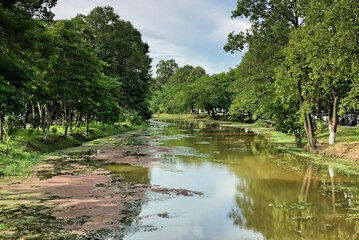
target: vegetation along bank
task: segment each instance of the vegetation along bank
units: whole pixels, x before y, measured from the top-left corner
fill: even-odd
[[[238,1],[237,6],[232,13],[232,19],[247,18],[252,24],[248,31],[228,34],[228,42],[224,47],[225,51],[233,53],[247,50],[240,64],[230,71],[212,75],[207,74],[203,68],[186,65],[181,67],[172,59],[160,61],[157,66],[154,95],[151,101],[152,112],[179,114],[206,114],[215,119],[221,117],[234,121],[269,125],[278,131],[291,134],[297,147],[304,147],[309,150],[331,157],[341,157],[355,162],[358,158],[358,134],[357,129],[359,105],[358,78],[359,60],[358,62],[359,45],[357,40],[358,20],[358,7],[355,1],[332,1],[298,2],[254,1]]]
[[[214,120],[205,115],[175,114],[154,114],[154,119],[201,119],[205,121],[211,121],[219,124],[222,126],[245,128],[255,132],[258,134],[266,136],[270,143],[274,144],[285,153],[292,154],[303,157],[314,164],[321,167],[326,167],[330,166],[335,168],[338,171],[344,174],[359,177],[359,167],[358,163],[359,159],[358,149],[359,139],[357,128],[338,127],[338,134],[337,143],[334,145],[330,145],[326,143],[329,132],[324,130],[318,136],[318,142],[320,142],[320,146],[318,148],[318,152],[312,152],[310,149],[297,146],[293,134],[278,131],[273,127],[268,127],[264,122],[250,123],[243,123],[230,121],[223,119]]]
[[[0,175],[19,175],[25,172],[36,163],[40,153],[48,152],[58,149],[74,146],[91,139],[119,133],[145,123],[151,116],[149,109],[151,69],[148,45],[142,41],[141,34],[130,22],[122,20],[111,7],[97,7],[87,15],[79,15],[70,20],[53,20],[52,7],[56,5],[57,0],[33,1],[22,0],[0,2],[0,150]]]
[[[237,67],[226,72],[210,75],[200,66],[178,65],[174,59],[161,60],[156,66],[156,78],[152,77],[148,45],[142,41],[141,34],[130,22],[120,19],[112,7],[96,7],[87,15],[78,15],[70,20],[53,20],[52,7],[56,5],[56,0],[34,1],[1,2],[0,75],[0,141],[8,145],[19,130],[25,128],[29,131],[43,131],[43,141],[48,141],[49,133],[61,125],[65,139],[73,129],[85,127],[88,136],[90,124],[111,125],[115,123],[128,121],[138,125],[150,118],[152,113],[176,113],[207,114],[214,118],[225,117],[232,121],[260,124],[264,122],[279,131],[292,134],[298,147],[304,146],[314,152],[322,152],[326,155],[356,160],[357,133],[354,128],[338,127],[341,122],[357,123],[358,119],[355,114],[359,109],[358,93],[359,45],[357,40],[358,20],[358,7],[355,1],[342,0],[338,2],[325,1],[280,3],[271,1],[238,1],[231,18],[247,18],[251,25],[249,31],[229,34],[224,50],[231,53],[247,50],[242,60]],[[350,154],[339,154],[346,151]]]

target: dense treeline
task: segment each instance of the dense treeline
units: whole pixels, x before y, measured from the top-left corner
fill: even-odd
[[[229,115],[233,120],[254,121],[261,119],[269,120],[279,130],[292,133],[296,136],[297,142],[300,146],[303,136],[307,138],[309,146],[313,149],[317,147],[316,134],[320,125],[321,113],[328,113],[329,143],[335,142],[339,114],[355,112],[359,110],[358,92],[359,76],[359,2],[352,0],[321,0],[317,1],[267,0],[239,0],[236,8],[232,13],[232,18],[246,18],[250,20],[251,27],[246,33],[242,32],[238,34],[232,33],[228,35],[228,42],[224,48],[228,52],[247,50],[239,66],[230,72],[212,76],[206,75],[188,84],[178,83],[176,81],[179,69],[175,66],[170,73],[175,73],[170,77],[162,73],[163,66],[174,66],[163,61],[158,65],[157,80],[162,79],[166,76],[169,81],[159,83],[164,86],[162,91],[157,92],[158,99],[165,99],[161,102],[154,102],[152,110],[175,112],[189,111],[193,108],[199,108],[214,112],[214,109],[229,109]],[[180,72],[187,71],[186,76],[190,76],[189,67],[185,66]],[[182,82],[186,82],[185,77],[181,77]]]
[[[148,45],[142,41],[140,32],[133,27],[131,23],[120,19],[111,7],[96,7],[88,16],[80,15],[70,20],[53,21],[52,7],[56,4],[56,0],[20,0],[16,1],[7,1],[0,3],[0,133],[1,141],[10,137],[17,128],[24,127],[28,121],[32,129],[42,128],[45,133],[44,140],[46,140],[51,125],[61,123],[64,128],[65,138],[69,130],[80,126],[85,121],[87,128],[91,121],[109,124],[122,120],[127,117],[134,121],[142,121],[150,118],[151,114],[149,108],[151,73],[151,60],[148,55],[149,49]]]
[[[243,115],[248,112],[262,118],[271,119],[280,130],[293,132],[297,137],[299,143],[303,131],[312,150],[316,148],[315,126],[314,115],[318,120],[322,111],[328,113],[329,143],[333,144],[335,140],[338,121],[338,115],[358,110],[358,87],[359,52],[358,31],[359,23],[358,12],[359,6],[357,1],[348,0],[330,1],[326,0],[310,1],[246,0],[238,1],[237,9],[233,13],[232,17],[248,17],[252,24],[250,30],[245,33],[235,34],[230,34],[228,43],[225,47],[226,51],[243,50],[247,45],[248,51],[237,71],[235,99],[231,107],[231,114]]]
[[[156,74],[154,95],[151,104],[152,112],[162,112],[175,113],[190,112],[198,114],[200,110],[204,111],[216,118],[215,112],[219,111],[227,111],[229,107],[231,99],[231,95],[229,91],[229,87],[234,80],[232,72],[217,74],[209,76],[202,67],[195,67],[188,65],[181,67],[179,67],[173,59],[167,60],[166,61],[162,60],[156,65],[157,69]]]

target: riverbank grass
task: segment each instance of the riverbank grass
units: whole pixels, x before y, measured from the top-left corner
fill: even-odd
[[[359,141],[359,131],[358,127],[352,127],[338,126],[337,131],[336,142],[350,142]],[[318,134],[317,138],[319,141],[323,140],[328,140],[329,138],[329,132],[328,130],[324,130],[322,133]]]
[[[111,125],[106,126],[92,125],[89,130],[89,136],[86,136],[86,128],[77,128],[70,132],[66,139],[63,137],[64,131],[60,126],[56,127],[52,126],[46,142],[43,140],[44,132],[42,131],[37,132],[36,130],[26,129],[19,130],[12,138],[9,144],[9,149],[6,151],[6,143],[0,143],[0,176],[19,176],[27,173],[35,165],[39,164],[44,154],[52,152],[61,149],[73,147],[82,145],[82,143],[92,140],[125,132],[138,129],[145,127],[145,124],[139,126],[126,123]]]

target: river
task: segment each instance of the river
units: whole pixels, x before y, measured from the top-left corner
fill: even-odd
[[[218,123],[203,120],[153,120],[148,129],[94,141],[80,148],[71,149],[50,161],[37,172],[38,179],[30,184],[28,182],[10,186],[7,191],[15,191],[22,196],[29,193],[29,185],[37,186],[32,188],[36,197],[23,197],[24,200],[40,199],[53,209],[51,226],[56,225],[58,230],[69,229],[80,235],[87,232],[96,233],[97,239],[117,239],[134,240],[157,239],[175,240],[194,239],[342,239],[357,239],[358,226],[355,213],[358,209],[347,210],[357,198],[345,190],[354,185],[353,178],[339,174],[334,168],[313,165],[308,158],[293,155],[281,150],[279,146],[271,143],[267,138],[248,129],[222,125]],[[53,221],[53,215],[58,219],[67,219],[66,223]],[[44,232],[42,236],[49,236],[50,232]],[[69,163],[64,167],[58,167],[65,162]],[[10,200],[3,196],[2,202]],[[113,230],[102,232],[104,228]],[[6,191],[6,185],[0,186]],[[86,235],[89,240],[93,235]],[[76,220],[68,223],[71,218]]]
[[[150,184],[170,188],[188,189],[204,193],[190,197],[182,196],[165,199],[149,196],[149,201],[143,205],[140,215],[140,225],[153,225],[156,229],[152,231],[142,230],[128,236],[124,239],[267,239],[351,239],[356,231],[355,224],[346,220],[344,210],[335,206],[348,201],[343,194],[331,194],[332,186],[337,182],[350,184],[351,180],[342,176],[330,176],[329,169],[314,169],[309,160],[286,154],[281,152],[263,137],[245,129],[230,127],[222,127],[218,124],[201,121],[167,121],[168,125],[153,134],[163,136],[156,142],[162,146],[178,148],[174,154],[153,154],[157,158],[164,159],[160,164],[143,173],[148,177]],[[157,217],[162,212],[168,213],[168,218]]]

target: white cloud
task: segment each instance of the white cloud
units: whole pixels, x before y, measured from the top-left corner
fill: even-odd
[[[210,74],[227,71],[229,67],[234,67],[239,64],[241,54],[233,55],[224,53],[223,46],[226,42],[228,33],[243,31],[251,25],[245,19],[235,20],[230,20],[231,12],[235,7],[235,1],[231,0],[224,0],[220,1],[214,0],[75,0],[58,0],[58,4],[53,10],[56,15],[56,19],[68,19],[80,13],[87,14],[96,6],[112,6],[117,14],[123,19],[131,22],[142,34],[144,41],[150,45],[150,56],[154,59],[153,66],[155,66],[159,60],[173,58],[180,65],[189,64],[195,66],[202,66]]]
[[[251,25],[248,21],[241,19],[240,20],[236,19],[223,19],[218,25],[216,29],[213,31],[212,36],[218,41],[223,41],[223,38],[226,42],[228,34],[234,31],[235,33],[244,32],[251,27]]]

